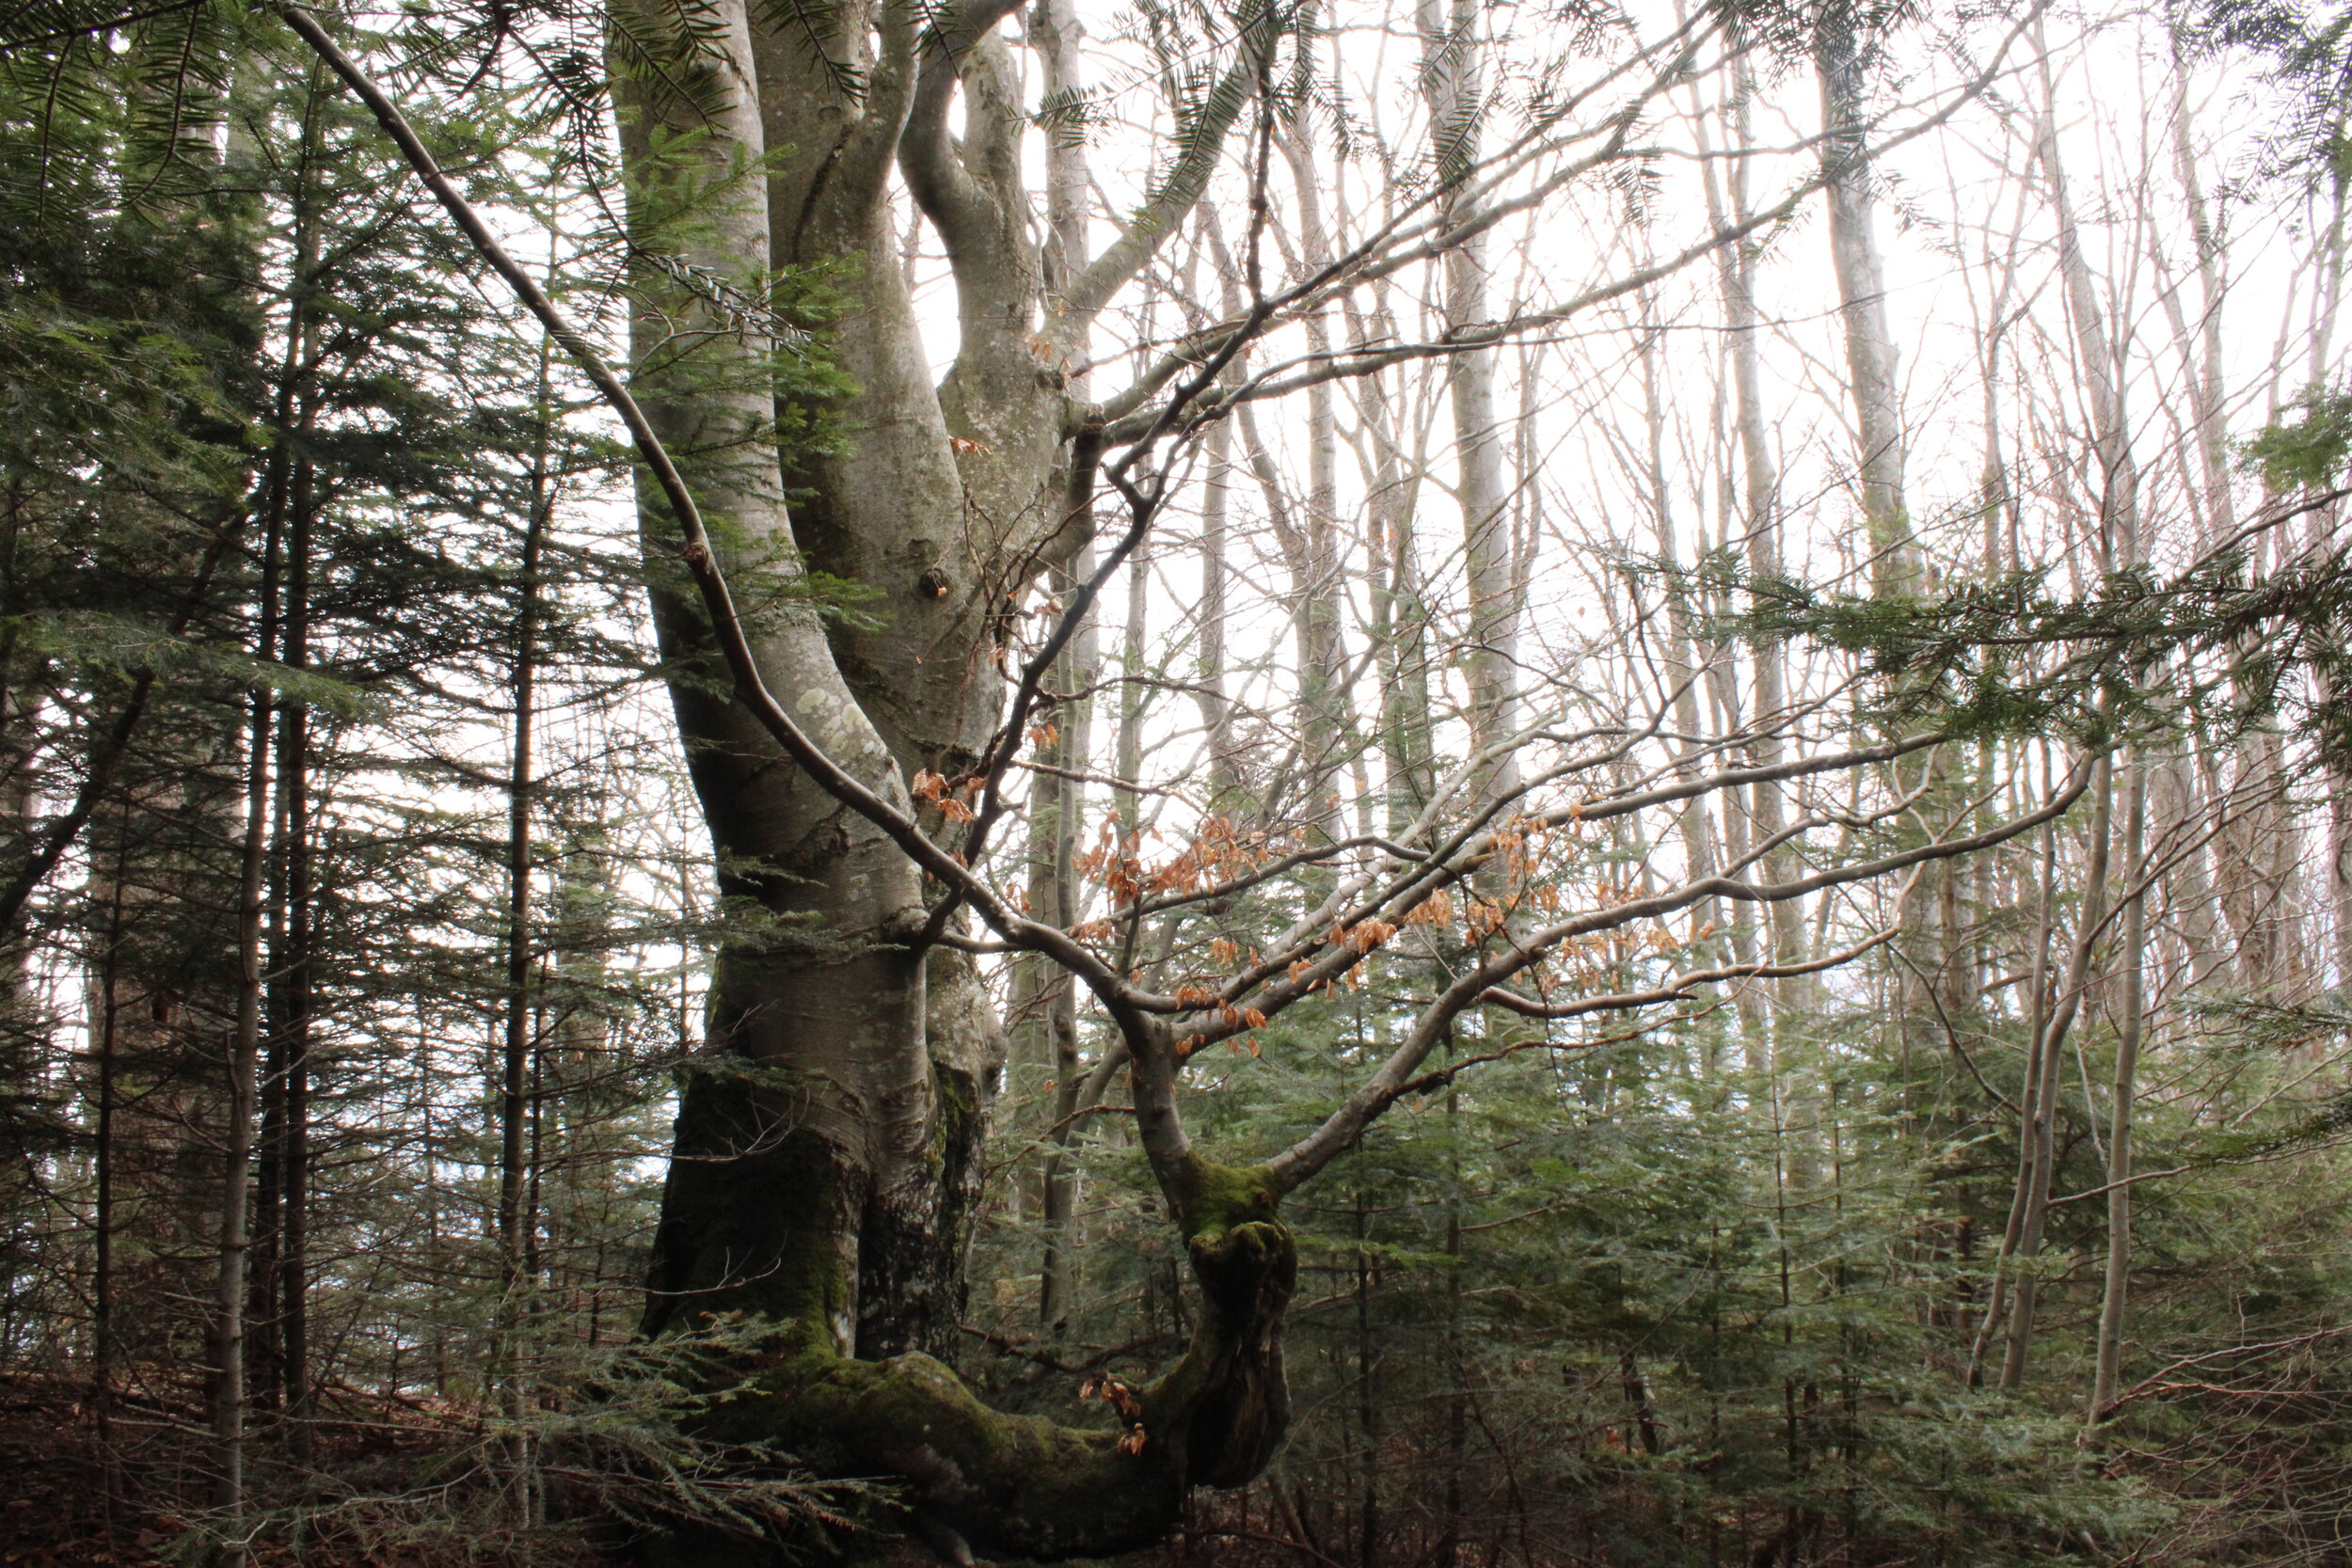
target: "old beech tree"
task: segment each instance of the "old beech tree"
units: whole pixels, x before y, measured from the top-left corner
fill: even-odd
[[[2050,819],[2081,793],[2084,769],[2053,779],[2042,808],[1986,831],[1890,834],[1932,734],[1842,744],[1790,713],[1759,713],[1738,737],[1641,763],[1673,704],[1569,734],[1510,673],[1513,578],[1495,543],[1501,484],[1463,483],[1472,642],[1457,765],[1426,768],[1378,839],[1349,838],[1318,799],[1246,836],[1213,817],[1170,867],[1116,847],[1109,921],[1056,925],[990,869],[1015,807],[1014,764],[1052,731],[1067,648],[1104,583],[1148,537],[1204,436],[1247,406],[1319,388],[1416,359],[1450,362],[1459,442],[1492,445],[1494,346],[1618,296],[1788,215],[1820,178],[1555,301],[1499,309],[1482,280],[1485,235],[1635,156],[1644,110],[1743,36],[1712,13],[1655,39],[1615,38],[1577,89],[1529,96],[1507,126],[1486,116],[1479,7],[1427,5],[1417,17],[1425,168],[1345,247],[1313,232],[1282,261],[1273,191],[1305,125],[1333,33],[1313,0],[1185,13],[1164,62],[1172,135],[1142,204],[1090,226],[1084,145],[1054,119],[1082,101],[1081,26],[1069,0],[784,4],[616,2],[607,31],[638,277],[628,382],[637,416],[644,529],[675,712],[726,892],[776,917],[723,953],[712,983],[709,1049],[686,1082],[650,1281],[649,1332],[739,1313],[758,1338],[714,1424],[834,1475],[897,1477],[920,1530],[941,1550],[1059,1558],[1136,1548],[1173,1528],[1188,1488],[1248,1482],[1280,1443],[1289,1418],[1280,1342],[1297,1260],[1279,1206],[1389,1107],[1475,1063],[1450,1049],[1461,1020],[1552,1020],[1672,1000],[1713,980],[1788,973],[1762,959],[1673,974],[1645,992],[1581,995],[1540,968],[1565,944],[1700,908],[1785,900],[1971,851]],[[1100,1431],[992,1412],[950,1371],[981,1135],[1007,1047],[978,958],[993,952],[1048,967],[1089,992],[1111,1031],[1082,1103],[1121,1092],[1199,1291],[1190,1348]],[[1347,978],[1377,955],[1423,977],[1382,1059],[1294,1144],[1248,1164],[1193,1144],[1182,1112],[1186,1059]],[[1583,911],[1528,897],[1535,840],[1738,788],[1772,800],[1825,776],[1867,782],[1841,820],[1853,851],[1802,867],[1762,850]],[[1089,342],[1105,310],[1190,223],[1210,230],[1229,275],[1125,388],[1099,388]],[[1214,970],[1136,964],[1221,901],[1288,879],[1298,914],[1286,934]],[[898,259],[893,192],[910,196],[951,261],[958,333],[953,365],[935,380]],[[764,289],[785,276],[825,293],[824,374],[781,373]],[[1366,302],[1383,282],[1434,265],[1449,277],[1440,330],[1414,341]],[[865,589],[859,615],[828,617],[792,585],[812,571]],[[681,1536],[644,1544],[660,1560],[721,1561],[741,1548]],[[756,611],[733,609],[727,580],[763,585]]]

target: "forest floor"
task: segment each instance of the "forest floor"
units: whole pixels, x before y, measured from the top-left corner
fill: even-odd
[[[86,1384],[74,1378],[0,1373],[0,1568],[185,1568],[209,1558],[194,1529],[208,1479],[183,1467],[203,1416],[196,1398],[117,1398],[112,1460]],[[328,1504],[307,1515],[298,1547],[278,1531],[254,1545],[248,1568],[461,1568],[495,1561],[528,1562],[532,1568],[586,1568],[597,1559],[574,1537],[552,1530],[527,1542],[503,1541],[481,1520],[402,1510],[397,1519]],[[315,1425],[312,1498],[390,1497],[479,1443],[461,1414],[346,1392]],[[1282,1538],[1251,1528],[1246,1508],[1239,1518],[1197,1519],[1203,1533],[1123,1560],[1121,1568],[1235,1568],[1289,1560]],[[258,1486],[283,1484],[284,1477],[265,1465],[255,1478]],[[1204,1513],[1233,1513],[1202,1498]],[[928,1554],[908,1550],[904,1561],[929,1561]]]
[[[167,1560],[156,1555],[184,1529],[184,1522],[119,1496],[120,1486],[109,1487],[97,1422],[82,1402],[83,1392],[56,1378],[19,1375],[0,1378],[0,1474],[8,1478],[5,1496],[0,1496],[0,1564],[8,1568],[77,1568],[87,1565],[143,1564]]]
[[[0,1568],[181,1568],[206,1556],[193,1530],[209,1481],[183,1468],[192,1432],[203,1431],[203,1414],[196,1399],[118,1397],[110,1445],[82,1382],[51,1376],[0,1375]],[[465,1519],[404,1509],[399,1519],[369,1516],[365,1497],[405,1491],[419,1474],[465,1452],[472,1436],[462,1420],[417,1405],[340,1395],[313,1427],[314,1459],[306,1503],[288,1512],[305,1516],[299,1547],[274,1530],[248,1556],[249,1568],[447,1568],[482,1560],[483,1536]],[[528,1553],[532,1564],[566,1568],[579,1557],[561,1548]],[[288,1486],[280,1465],[256,1465],[256,1489]]]
[[[7,1568],[79,1568],[85,1563],[159,1563],[158,1552],[186,1528],[179,1520],[119,1497],[121,1486],[109,1486],[97,1421],[83,1404],[84,1393],[59,1378],[0,1378],[0,1477],[8,1477],[8,1490],[0,1498],[0,1561]]]

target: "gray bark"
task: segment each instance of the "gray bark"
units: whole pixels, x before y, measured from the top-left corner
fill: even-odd
[[[1456,464],[1455,495],[1464,534],[1469,618],[1463,661],[1469,695],[1471,748],[1482,753],[1516,730],[1518,712],[1519,601],[1512,546],[1503,437],[1497,410],[1494,351],[1456,353],[1447,366]],[[1486,111],[1480,26],[1484,11],[1475,0],[1418,0],[1416,19],[1423,54],[1423,93],[1430,123],[1431,155],[1441,188],[1438,215],[1450,228],[1476,215],[1466,177],[1477,165]],[[1444,330],[1458,334],[1485,325],[1491,317],[1488,236],[1484,229],[1444,257]],[[1486,800],[1508,798],[1518,787],[1518,768],[1507,756],[1493,763],[1477,794]]]
[[[1866,97],[1866,71],[1873,44],[1867,23],[1845,3],[1825,7],[1816,27],[1815,47],[1823,119],[1825,198],[1832,260],[1838,289],[1850,391],[1855,407],[1859,491],[1871,553],[1873,586],[1880,593],[1918,591],[1921,567],[1904,497],[1904,440],[1896,350],[1887,315],[1884,268],[1877,244]]]

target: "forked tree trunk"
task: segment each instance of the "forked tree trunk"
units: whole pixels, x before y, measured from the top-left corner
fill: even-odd
[[[693,40],[664,37],[655,8],[635,8],[614,41],[622,149],[636,242],[755,295],[769,267],[832,263],[850,302],[827,333],[834,361],[853,388],[777,378],[757,317],[676,276],[647,277],[633,322],[633,393],[711,521],[717,557],[733,579],[776,587],[747,629],[764,684],[836,766],[903,812],[917,770],[958,780],[980,758],[1000,703],[1005,599],[1070,546],[1073,404],[1061,371],[1092,312],[1190,198],[1086,265],[1065,255],[1045,295],[1018,176],[1022,109],[993,10],[948,17],[907,2],[845,7],[824,59],[805,30],[740,0],[722,0]],[[769,1440],[826,1474],[898,1477],[916,1520],[990,1551],[1050,1558],[1141,1546],[1173,1528],[1188,1485],[1239,1483],[1257,1473],[1287,1423],[1279,1329],[1296,1265],[1267,1181],[1191,1159],[1168,1193],[1205,1298],[1191,1352],[1142,1398],[1141,1433],[1078,1432],[988,1411],[941,1361],[957,1338],[981,1120],[1004,1060],[1003,1037],[967,958],[942,948],[916,956],[928,890],[902,851],[794,766],[730,689],[704,609],[677,572],[675,523],[650,486],[643,514],[655,610],[690,772],[717,852],[723,891],[765,913],[724,946],[711,982],[709,1047],[688,1071],[652,1263],[645,1328],[656,1335],[738,1311],[768,1340],[710,1434]],[[894,166],[946,243],[958,280],[961,353],[934,388],[896,254],[887,192]],[[875,593],[859,620],[826,622],[799,589],[805,564]],[[640,1544],[652,1561],[728,1561],[739,1550],[684,1531]],[[833,448],[778,440],[778,416],[834,420]],[[949,100],[961,93],[962,135],[948,134]],[[637,70],[648,40],[666,59]]]

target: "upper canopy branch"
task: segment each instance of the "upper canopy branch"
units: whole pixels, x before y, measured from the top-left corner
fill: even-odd
[[[959,84],[1003,20],[1019,9],[1020,0],[961,0],[961,4],[940,7],[919,35],[915,83],[898,149],[899,165],[914,200],[939,230],[962,283],[964,272],[982,258],[1000,264],[1008,261],[998,241],[1008,215],[1002,208],[1008,195],[977,174],[948,131],[948,111]],[[967,137],[986,138],[992,128],[977,124],[968,128]]]
[[[1118,238],[1082,269],[1063,291],[1057,308],[1049,310],[1044,336],[1061,356],[1075,354],[1092,322],[1111,298],[1147,265],[1203,196],[1223,155],[1225,141],[1246,109],[1257,99],[1261,82],[1270,70],[1286,24],[1279,0],[1249,0],[1251,7],[1239,20],[1237,54],[1203,99],[1198,121],[1188,129],[1170,166],[1138,211],[1122,226]]]
[[[1427,341],[1301,357],[1202,399],[1197,407],[1181,392],[1153,404],[1169,382],[1245,331],[1251,337],[1326,309],[1334,298],[1457,249],[1514,214],[1532,209],[1596,168],[1637,153],[1629,142],[1643,105],[1685,78],[1698,38],[1678,33],[1669,57],[1619,112],[1556,141],[1531,131],[1465,186],[1454,186],[1450,210],[1435,211],[1442,193],[1435,188],[1408,201],[1363,239],[1278,296],[1249,324],[1227,321],[1204,328],[1174,346],[1131,385],[1089,414],[1111,447],[1140,437],[1173,406],[1183,409],[1186,426],[1205,424],[1242,402],[1278,397],[1335,380],[1360,377],[1395,364],[1474,351],[1518,341],[1602,303],[1645,289],[1694,261],[1785,222],[1809,198],[1838,177],[1827,164],[1788,189],[1780,200],[1714,230],[1657,262],[1547,308],[1494,322],[1469,325]],[[2014,23],[1983,66],[1932,112],[1873,143],[1879,156],[1941,126],[2002,75],[2011,46],[2030,29],[2029,16]],[[1509,176],[1536,155],[1598,135],[1602,144],[1516,194],[1499,194]],[[1547,136],[1565,111],[1557,108],[1538,122]]]

